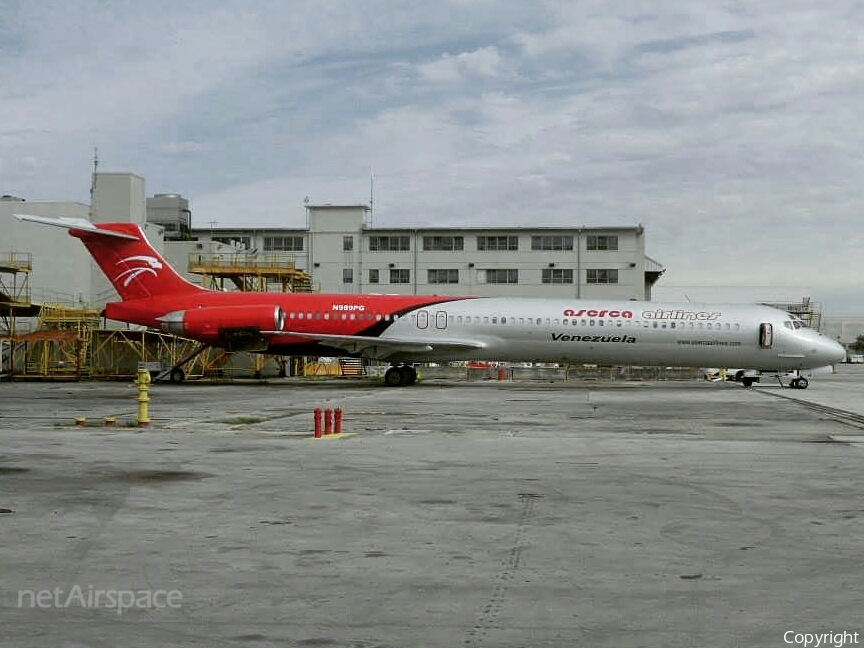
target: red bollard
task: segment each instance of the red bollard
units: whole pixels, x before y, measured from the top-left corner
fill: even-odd
[[[337,407],[334,411],[334,434],[340,434],[342,431],[342,409]]]
[[[314,438],[321,438],[322,434],[321,427],[321,420],[322,412],[321,408],[314,408]]]
[[[332,432],[332,412],[330,408],[326,408],[324,411],[324,435],[330,435]]]

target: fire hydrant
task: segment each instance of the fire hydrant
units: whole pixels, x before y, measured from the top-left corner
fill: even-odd
[[[151,380],[149,371],[145,368],[139,368],[137,372],[136,384],[138,391],[138,395],[137,399],[138,405],[138,415],[137,422],[139,427],[147,427],[150,425],[149,412],[149,387]]]

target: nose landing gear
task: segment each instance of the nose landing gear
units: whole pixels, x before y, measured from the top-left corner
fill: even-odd
[[[807,378],[803,377],[796,377],[791,380],[788,387],[799,389],[805,389],[809,386],[809,382]]]

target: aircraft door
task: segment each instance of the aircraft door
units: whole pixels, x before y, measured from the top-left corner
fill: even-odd
[[[760,347],[767,350],[773,346],[773,328],[771,323],[762,323],[760,326]]]
[[[437,329],[446,329],[448,320],[447,313],[444,311],[436,311],[436,319],[435,324]]]
[[[424,310],[420,310],[417,314],[416,322],[417,328],[422,329],[428,328],[429,322],[429,316],[428,312]]]

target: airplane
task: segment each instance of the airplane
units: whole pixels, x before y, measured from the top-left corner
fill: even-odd
[[[71,236],[81,239],[122,300],[105,304],[106,318],[154,328],[201,342],[200,351],[210,346],[236,351],[299,356],[359,356],[392,363],[383,380],[388,387],[415,384],[418,375],[411,363],[469,360],[647,365],[746,367],[761,371],[799,371],[829,365],[845,360],[845,348],[784,311],[762,305],[645,302],[641,301],[511,297],[473,297],[361,294],[275,293],[224,292],[205,289],[182,278],[154,249],[139,225],[132,223],[94,223],[82,218],[54,218],[16,214],[17,219],[66,228]],[[183,381],[183,368],[193,354],[170,369],[171,381]],[[807,388],[806,377],[790,381],[790,387]],[[756,378],[745,376],[741,382],[749,388]]]

